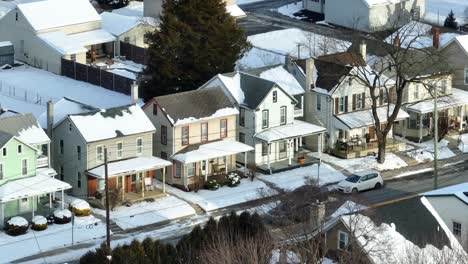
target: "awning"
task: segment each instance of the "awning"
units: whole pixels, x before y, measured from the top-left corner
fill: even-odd
[[[184,152],[184,150],[173,155],[171,158],[185,164],[206,160],[214,159],[215,158],[233,155],[240,153],[247,152],[254,150],[254,148],[248,145],[244,144],[240,142],[229,140],[223,140],[199,145],[197,149],[192,150]]]
[[[437,103],[437,107],[439,110],[443,110],[459,106],[468,105],[468,92],[456,88],[452,88],[452,94],[450,95],[442,96],[438,99]],[[434,100],[433,99],[429,100],[422,101],[408,106],[405,108],[409,111],[418,113],[423,114],[433,112],[434,108]]]
[[[289,124],[281,126],[270,128],[266,130],[255,135],[255,138],[267,142],[272,142],[294,138],[308,136],[320,133],[325,131],[326,129],[322,127],[305,122],[298,120],[294,120],[294,123]]]
[[[23,178],[16,180],[9,181],[1,185],[0,186],[0,203],[5,203],[7,202],[29,197],[42,195],[59,191],[70,189],[73,187],[70,184],[56,179],[52,177],[41,175],[34,176]]]
[[[336,121],[335,124],[338,128],[343,129],[351,129],[362,128],[372,126],[374,126],[374,120],[371,109],[367,109],[365,110],[352,112],[344,114],[336,115],[335,116]],[[377,112],[379,119],[381,123],[387,123],[387,116],[392,113],[395,106],[392,103],[388,106],[382,106],[377,108]],[[403,120],[409,117],[408,113],[400,109],[398,113],[397,117],[395,121]]]
[[[166,160],[155,157],[138,157],[125,160],[117,161],[108,163],[108,178],[125,175],[135,174],[139,172],[155,170],[172,165],[172,163]],[[89,175],[100,179],[105,179],[104,165],[95,168],[87,171]]]
[[[39,168],[37,169],[36,170],[36,174],[39,175],[51,177],[53,177],[57,175],[57,172],[52,168]]]
[[[99,29],[99,30],[88,31],[80,33],[69,35],[67,36],[69,37],[79,45],[84,46],[82,47],[87,46],[105,43],[110,42],[116,41],[116,37],[111,34],[110,33],[103,29]]]

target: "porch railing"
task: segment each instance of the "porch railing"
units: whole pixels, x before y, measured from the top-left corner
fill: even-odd
[[[344,155],[354,154],[358,153],[359,156],[371,154],[374,152],[377,153],[379,145],[378,141],[368,142],[365,141],[360,144],[353,144],[352,142],[348,142],[336,143],[334,147],[333,152],[339,156]],[[406,144],[403,142],[389,137],[386,141],[386,150],[392,150],[401,145]]]
[[[47,156],[39,156],[38,158],[37,156],[36,163],[36,167],[39,168],[48,166],[48,160],[49,160]]]

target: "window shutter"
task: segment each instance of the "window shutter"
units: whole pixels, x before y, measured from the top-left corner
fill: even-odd
[[[352,97],[352,109],[353,111],[356,110],[356,94],[353,94]]]
[[[348,112],[348,96],[345,96],[345,112]]]
[[[365,92],[363,92],[362,95],[362,108],[365,109],[365,104],[366,100],[365,96]]]
[[[335,98],[335,114],[338,114],[339,112],[339,98]]]

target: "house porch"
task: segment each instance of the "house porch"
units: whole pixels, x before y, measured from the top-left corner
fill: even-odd
[[[271,164],[269,169],[268,164],[265,164],[257,166],[257,170],[261,173],[266,174],[270,174],[271,169],[271,173],[277,173],[289,170],[298,168],[312,165],[318,163],[319,159],[310,156],[311,151],[306,149],[301,148],[296,152],[295,152],[290,164],[289,159],[285,159],[269,163]]]
[[[337,142],[335,146],[331,151],[333,155],[346,159],[354,158],[363,157],[371,155],[374,155],[378,153],[378,142],[376,141],[369,142],[363,141],[351,141],[349,142]],[[386,143],[386,151],[392,152],[397,151],[405,147],[405,142],[392,138],[387,138]]]

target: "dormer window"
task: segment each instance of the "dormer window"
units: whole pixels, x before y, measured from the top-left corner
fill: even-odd
[[[272,98],[273,96],[273,103],[276,103],[277,101],[277,91],[273,91]]]

